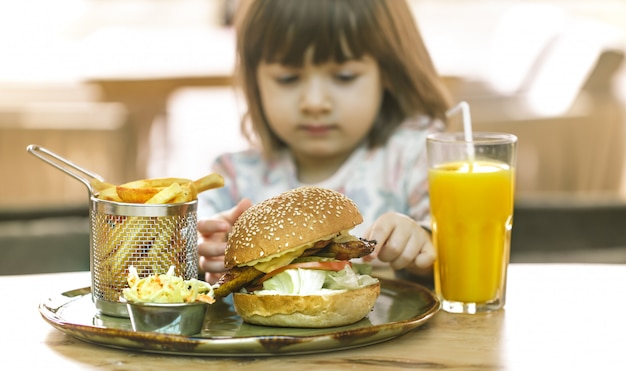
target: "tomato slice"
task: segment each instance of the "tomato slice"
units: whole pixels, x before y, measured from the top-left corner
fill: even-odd
[[[261,284],[261,283],[286,270],[291,269],[296,269],[298,268],[307,269],[336,271],[337,272],[343,270],[347,266],[352,266],[352,262],[348,261],[312,261],[310,262],[305,262],[289,264],[285,266],[276,269],[268,273],[259,280],[256,284]]]

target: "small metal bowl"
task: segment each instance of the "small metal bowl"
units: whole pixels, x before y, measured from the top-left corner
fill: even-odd
[[[201,332],[207,308],[207,303],[202,302],[184,303],[141,303],[143,302],[132,303],[128,302],[127,307],[133,330],[137,331],[184,335],[195,335]]]

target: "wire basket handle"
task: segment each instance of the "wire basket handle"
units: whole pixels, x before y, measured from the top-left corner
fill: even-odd
[[[49,150],[40,146],[33,144],[27,145],[27,151],[44,161],[69,175],[83,183],[88,189],[91,195],[93,196],[95,191],[99,191],[103,188],[109,186],[100,175],[87,170]]]

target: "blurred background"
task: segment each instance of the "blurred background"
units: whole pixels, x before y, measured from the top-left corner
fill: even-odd
[[[234,32],[230,24],[237,0],[24,0],[0,2],[0,172],[0,274],[9,274],[89,269],[88,194],[84,185],[26,152],[27,144],[38,144],[117,184],[141,178],[168,176],[196,178],[209,173],[212,159],[221,152],[246,148],[237,128],[245,105],[231,85],[234,57]],[[516,200],[511,257],[513,262],[591,262],[626,263],[626,50],[626,0],[408,0],[439,72],[443,75],[456,101],[468,101],[475,130],[507,131],[519,136]]]

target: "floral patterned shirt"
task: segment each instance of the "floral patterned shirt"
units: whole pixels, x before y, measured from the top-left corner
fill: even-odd
[[[426,155],[426,137],[429,133],[443,130],[442,123],[423,116],[404,122],[391,136],[385,146],[369,149],[364,145],[358,147],[336,173],[329,178],[317,184],[304,184],[298,181],[295,164],[289,152],[284,150],[275,160],[267,162],[258,150],[248,150],[240,152],[224,154],[218,157],[213,165],[213,170],[225,177],[225,187],[200,193],[198,213],[199,218],[206,218],[233,207],[243,198],[249,198],[254,204],[293,188],[305,185],[314,185],[332,189],[344,194],[356,203],[363,216],[364,222],[351,232],[357,236],[363,236],[367,230],[379,216],[387,212],[395,211],[409,216],[428,228],[430,216],[427,175],[429,170]]]

